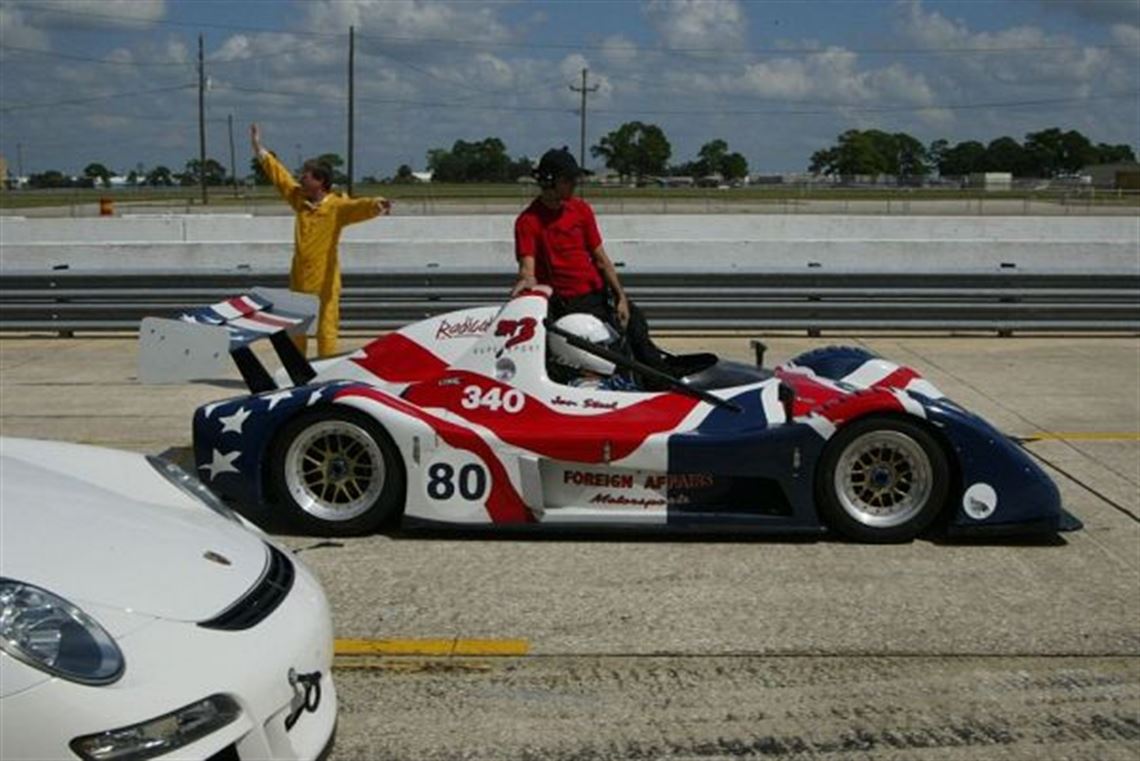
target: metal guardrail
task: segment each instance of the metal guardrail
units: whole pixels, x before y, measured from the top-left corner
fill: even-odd
[[[813,335],[824,330],[898,329],[995,331],[1003,335],[1018,331],[1117,331],[1140,333],[1140,272],[1085,273],[1025,272],[1012,267],[994,271],[923,273],[826,271],[821,268],[794,271],[666,272],[623,272],[622,281],[656,330],[804,330]],[[286,272],[222,271],[61,271],[0,273],[0,331],[131,331],[147,316],[175,316],[188,308],[213,303],[257,286],[288,287]],[[506,297],[514,275],[510,270],[423,269],[345,273],[341,304],[343,329],[391,329],[426,317],[471,306],[498,303]]]

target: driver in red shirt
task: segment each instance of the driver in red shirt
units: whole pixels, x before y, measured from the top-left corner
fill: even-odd
[[[541,189],[539,196],[517,217],[515,224],[515,252],[519,270],[511,296],[538,284],[550,286],[553,292],[549,314],[553,320],[570,313],[592,314],[618,328],[625,334],[630,349],[636,359],[656,369],[665,369],[660,350],[650,341],[644,316],[625,294],[612,261],[606,253],[593,210],[587,202],[573,195],[578,178],[585,174],[567,148],[547,150],[533,173]]]

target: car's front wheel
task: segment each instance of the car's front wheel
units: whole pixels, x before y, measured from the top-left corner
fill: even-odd
[[[874,417],[857,421],[841,429],[826,446],[817,475],[817,501],[824,519],[834,529],[851,539],[880,543],[910,541],[927,527],[940,513],[946,501],[951,472],[944,451],[931,434],[918,424],[900,418]]]
[[[270,485],[279,502],[289,513],[289,517],[299,530],[321,535],[346,536],[372,532],[399,514],[403,501],[405,480],[402,462],[394,444],[378,424],[362,413],[349,409],[326,408],[310,411],[288,422],[275,441],[270,460]]]

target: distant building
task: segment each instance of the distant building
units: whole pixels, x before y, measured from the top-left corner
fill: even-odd
[[[1081,173],[1090,177],[1092,186],[1099,188],[1135,190],[1140,190],[1140,162],[1121,162],[1117,163],[1094,165],[1083,168]]]
[[[988,191],[1009,191],[1012,187],[1012,174],[1008,172],[985,172],[983,173],[973,173],[969,175],[966,183],[967,187],[980,189]]]
[[[688,176],[659,176],[652,179],[654,183],[661,187],[693,187],[695,183],[694,177]]]
[[[414,171],[411,174],[412,178],[419,182],[431,182],[433,177],[433,172],[432,170],[418,172]]]

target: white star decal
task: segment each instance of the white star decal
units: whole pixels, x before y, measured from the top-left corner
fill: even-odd
[[[226,403],[224,402],[217,402],[206,405],[204,409],[204,418],[210,418],[215,410],[220,406]]]
[[[311,406],[321,399],[322,393],[322,389],[318,389],[313,391],[309,398],[306,406]]]
[[[212,455],[212,461],[207,464],[200,465],[198,469],[208,471],[210,480],[214,480],[216,476],[222,473],[232,472],[236,473],[239,472],[237,468],[233,466],[233,462],[241,455],[240,449],[226,454],[223,454],[214,448]]]
[[[220,417],[219,421],[222,425],[221,433],[234,432],[240,435],[242,432],[242,427],[247,418],[251,415],[252,411],[243,409],[245,407],[240,407],[237,411],[228,416]]]
[[[292,390],[282,390],[275,393],[266,395],[260,398],[269,401],[268,410],[272,410],[276,405],[282,401],[289,400],[292,396]]]

